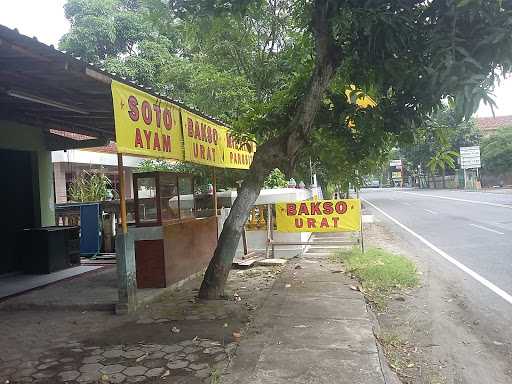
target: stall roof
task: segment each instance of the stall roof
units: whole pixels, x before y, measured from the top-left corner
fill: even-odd
[[[96,138],[105,143],[115,139],[114,119],[110,84],[113,79],[170,102],[212,121],[222,124],[222,122],[201,113],[175,100],[155,92],[150,88],[109,73],[102,69],[40,42],[36,39],[22,35],[16,29],[12,30],[0,24],[0,120],[14,121],[42,128],[58,143],[65,145],[51,130],[71,132]],[[104,145],[97,140],[76,140],[82,143],[76,147]]]

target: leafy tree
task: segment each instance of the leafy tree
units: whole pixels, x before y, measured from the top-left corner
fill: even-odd
[[[331,0],[294,1],[290,0],[203,0],[163,2],[156,0],[126,2],[110,0],[125,10],[141,15],[145,34],[130,50],[130,39],[121,39],[121,44],[110,44],[119,35],[114,16],[106,33],[98,33],[101,49],[92,51],[101,61],[149,82],[156,89],[165,91],[172,96],[194,101],[195,105],[208,113],[217,113],[241,135],[253,134],[260,145],[226,221],[213,257],[207,270],[200,291],[202,298],[217,298],[221,296],[244,225],[267,175],[272,169],[281,168],[288,176],[303,166],[304,158],[314,151],[327,152],[343,161],[338,165],[324,153],[313,160],[324,167],[327,178],[344,172],[355,173],[356,165],[372,167],[383,155],[387,146],[398,139],[411,138],[426,116],[440,107],[443,99],[456,100],[456,114],[469,117],[482,99],[492,104],[487,92],[495,79],[498,67],[505,74],[511,69],[511,4],[497,0],[391,0],[387,1]],[[359,109],[352,102],[361,90],[378,101],[376,107]],[[86,23],[71,22],[70,42],[74,32],[86,28]],[[190,89],[195,80],[199,79],[204,88]],[[83,35],[95,34],[94,28]],[[69,0],[81,3],[88,0]]]
[[[272,170],[265,180],[264,183],[264,187],[267,188],[282,188],[287,186],[288,184],[286,177],[286,176],[282,171],[277,168],[273,169],[275,170]]]
[[[445,172],[447,167],[451,169],[455,169],[456,164],[455,160],[459,155],[458,153],[450,150],[444,145],[437,150],[427,164],[428,167],[433,175],[439,170],[443,171],[442,172],[442,185],[444,189],[446,187],[445,180]]]
[[[481,149],[483,169],[493,174],[502,174],[512,171],[512,127],[506,127],[498,130],[495,135],[489,137],[483,140]]]
[[[436,171],[441,170],[444,177],[446,169],[455,169],[446,162],[444,168],[440,164],[443,158],[448,159],[444,155],[450,152],[454,152],[458,153],[460,147],[465,146],[479,145],[481,138],[481,134],[473,118],[463,119],[457,115],[455,107],[443,105],[440,109],[427,118],[422,126],[413,133],[413,137],[412,144],[408,143],[402,143],[400,150],[400,154],[405,159],[406,168],[415,171],[419,167],[424,170],[429,170],[433,175]],[[431,163],[438,165],[433,168],[429,165],[434,158],[437,159]],[[453,158],[452,154],[447,156]]]

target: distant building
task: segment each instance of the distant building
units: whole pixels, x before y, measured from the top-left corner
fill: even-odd
[[[115,142],[111,142],[104,146],[82,149],[75,149],[55,151],[52,152],[52,159],[54,175],[55,199],[57,204],[67,203],[69,200],[69,188],[70,184],[83,170],[96,171],[100,171],[104,174],[111,180],[113,189],[118,190],[117,157],[117,150]],[[125,183],[126,198],[133,198],[132,174],[143,159],[131,156],[124,156]],[[79,141],[90,139],[88,136],[56,130],[52,130],[54,134]]]
[[[477,127],[479,128],[481,133],[483,137],[488,137],[494,135],[498,129],[506,127],[512,126],[512,115],[507,116],[489,117],[484,117],[476,118]]]

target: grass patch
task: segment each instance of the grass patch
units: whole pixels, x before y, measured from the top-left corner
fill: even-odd
[[[346,271],[356,277],[361,283],[363,292],[371,302],[375,304],[378,309],[385,309],[388,296],[394,292],[399,292],[405,289],[415,287],[418,283],[418,277],[414,263],[405,257],[387,252],[379,248],[368,248],[364,254],[359,249],[355,248],[350,251],[342,251],[337,253],[332,256],[334,261],[341,262],[346,266]]]

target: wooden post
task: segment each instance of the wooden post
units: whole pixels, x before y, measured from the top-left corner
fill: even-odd
[[[265,255],[266,253],[266,258],[269,258],[269,253],[272,241],[271,228],[271,217],[272,213],[270,204],[267,204],[267,241],[266,250]]]
[[[213,203],[214,215],[217,219],[218,215],[217,192],[216,180],[216,176],[215,167],[212,167],[212,193]],[[217,240],[219,237],[219,223],[218,219],[216,220],[217,224],[216,226]]]
[[[248,254],[248,250],[246,234],[245,224],[242,229],[242,240],[244,256],[247,256]]]
[[[215,167],[213,167],[212,177],[213,195],[213,205],[215,213],[215,216],[217,216],[217,211],[218,207],[217,200],[217,195],[216,176]]]
[[[360,233],[361,251],[363,254],[365,253],[364,238],[363,224],[362,215],[362,210],[361,212],[361,224]]]
[[[120,208],[120,215],[122,223],[122,231],[124,235],[128,232],[127,225],[126,199],[125,192],[125,183],[123,163],[123,158],[121,153],[117,153],[118,161],[118,170],[119,186]]]

